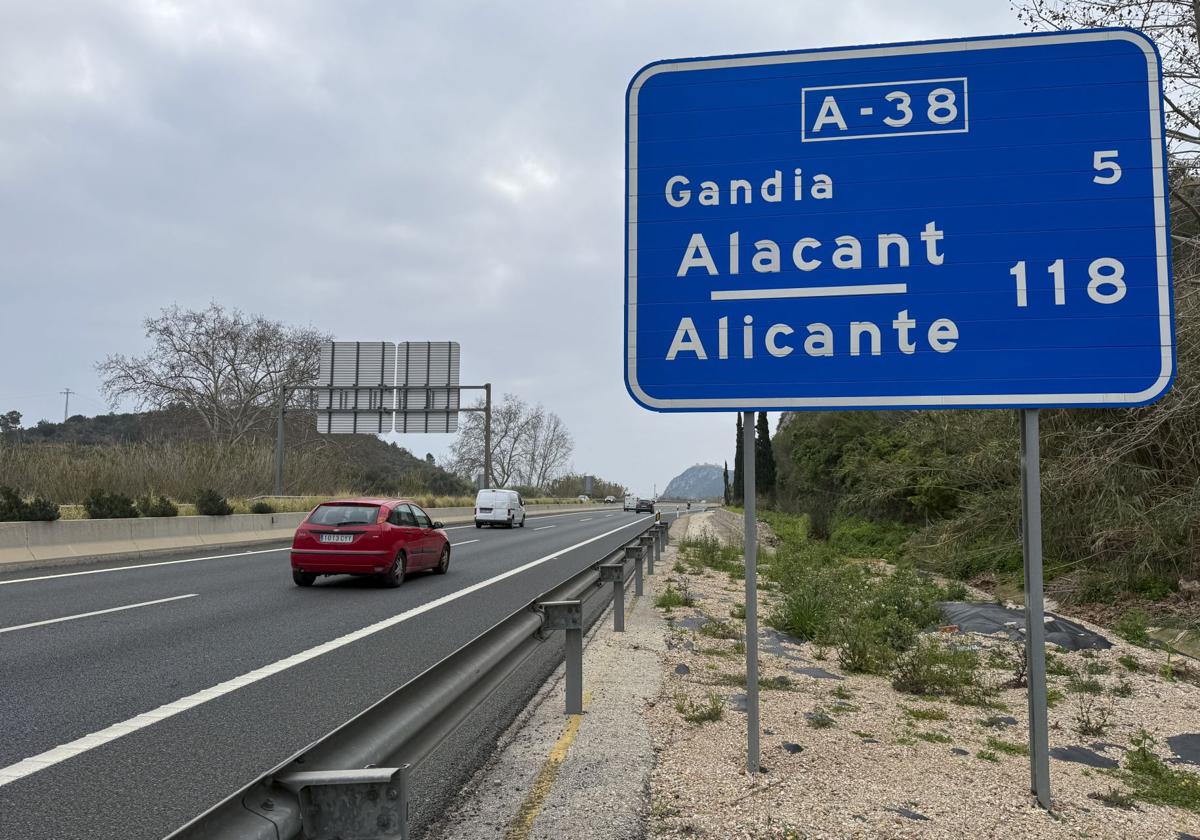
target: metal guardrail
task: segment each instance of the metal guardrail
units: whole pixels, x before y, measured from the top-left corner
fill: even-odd
[[[583,604],[594,596],[613,599],[614,631],[624,631],[624,591],[632,578],[636,595],[643,592],[643,566],[652,574],[668,538],[668,523],[656,519],[619,549],[526,605],[375,704],[169,836],[169,840],[409,840],[409,774],[501,685],[508,676],[560,629],[564,631],[566,714],[582,713]]]

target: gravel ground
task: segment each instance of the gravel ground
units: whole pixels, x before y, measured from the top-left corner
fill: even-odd
[[[737,710],[744,665],[737,640],[716,638],[696,631],[710,617],[742,627],[730,613],[743,598],[744,582],[713,571],[686,577],[690,594],[699,599],[697,607],[671,610],[666,650],[660,657],[664,685],[659,699],[647,711],[657,759],[652,776],[650,836],[729,838],[1186,838],[1200,834],[1200,814],[1138,802],[1131,810],[1111,807],[1089,796],[1124,787],[1108,770],[1054,757],[1050,763],[1055,812],[1044,813],[1029,794],[1029,758],[989,745],[995,760],[977,757],[991,738],[1019,747],[1028,739],[1025,689],[1000,690],[1003,711],[922,700],[895,692],[885,678],[841,673],[835,650],[821,650],[764,628],[760,642],[762,677],[787,679],[786,689],[761,691],[763,773],[752,778],[744,772],[745,715]],[[1156,675],[1166,654],[1125,645],[1103,629],[1081,622],[1112,639],[1114,646],[1089,658],[1081,653],[1058,653],[1056,660],[1081,671],[1089,663],[1106,692],[1095,698],[1093,712],[1107,711],[1110,725],[1102,736],[1085,737],[1076,733],[1082,695],[1066,690],[1066,676],[1050,676],[1050,684],[1066,695],[1050,712],[1050,747],[1065,756],[1113,766],[1142,726],[1156,738],[1159,755],[1177,762],[1166,747],[1166,737],[1200,732],[1200,689],[1183,682],[1169,682]],[[688,535],[732,540],[731,514],[721,511],[690,516]],[[718,696],[724,715],[719,721],[694,724],[683,721],[676,702],[702,704],[712,694]],[[992,650],[1013,651],[1013,642],[969,633],[987,661]],[[651,592],[660,592],[670,577],[679,586],[683,574],[666,568],[653,580]],[[1001,685],[1012,673],[999,667],[986,670],[989,684]],[[833,725],[815,729],[807,716],[824,709]],[[1134,655],[1144,669],[1133,674],[1117,661],[1121,655]],[[773,593],[760,591],[760,615],[769,615]],[[1129,698],[1109,693],[1124,682],[1131,688]]]

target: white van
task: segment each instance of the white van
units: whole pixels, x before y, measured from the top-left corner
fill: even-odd
[[[517,524],[520,528],[525,526],[526,514],[523,500],[517,491],[498,489],[483,489],[478,492],[475,502],[474,518],[476,527],[481,528],[485,524],[493,527],[500,525],[510,528]]]
[[[635,495],[626,495],[624,498],[623,511],[636,511],[638,499]]]

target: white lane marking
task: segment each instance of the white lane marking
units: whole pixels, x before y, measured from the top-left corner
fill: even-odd
[[[535,531],[538,531],[552,528],[556,527],[555,524],[532,529]]]
[[[196,562],[285,551],[290,551],[290,545],[282,548],[266,549],[227,554],[132,565],[45,575],[33,577],[8,580],[0,580],[0,586],[7,585],[78,576],[127,571],[131,570]]]
[[[452,548],[453,547],[475,543],[480,542],[480,539],[471,539],[473,540],[468,540],[456,543],[451,543]]]
[[[41,626],[127,610],[186,599],[199,596],[194,593],[105,609],[13,626],[0,628],[0,634]]]
[[[587,518],[585,518],[578,521],[582,522],[585,522],[592,521],[593,518],[591,517]]]
[[[198,692],[93,733],[4,767],[0,767],[0,787],[135,732],[247,686],[368,637],[555,559],[569,552],[610,536],[648,519],[643,517],[620,526],[416,607]]]
[[[606,514],[605,517],[606,518],[613,516],[615,514]]]

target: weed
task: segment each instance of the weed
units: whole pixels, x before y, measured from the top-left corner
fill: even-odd
[[[1051,687],[1047,689],[1047,704],[1049,708],[1053,708],[1065,698],[1065,693],[1057,688]]]
[[[859,707],[849,703],[843,702],[837,702],[830,707],[835,714],[842,714],[860,711]]]
[[[1002,753],[1008,755],[1028,755],[1028,745],[1023,743],[1009,742],[992,736],[987,739],[986,745],[989,751],[993,753]]]
[[[1074,719],[1076,731],[1081,735],[1088,737],[1098,737],[1104,735],[1108,729],[1112,710],[1108,705],[1098,705],[1096,696],[1089,694],[1081,694],[1076,697],[1076,708]]]
[[[1101,792],[1093,792],[1088,794],[1088,798],[1098,801],[1107,806],[1125,810],[1130,810],[1134,809],[1134,797],[1126,793],[1116,786],[1112,786],[1107,791]]]
[[[827,711],[822,708],[818,707],[806,716],[808,724],[811,728],[820,729],[830,728],[835,726],[835,720]]]
[[[740,640],[741,634],[739,630],[730,622],[718,619],[708,619],[699,629],[699,633],[704,636],[717,639],[736,640]]]
[[[1110,689],[1110,695],[1121,698],[1128,698],[1133,696],[1133,685],[1127,681],[1122,679],[1114,687]]]
[[[682,562],[676,561],[671,570],[676,574],[681,575],[688,573],[688,569]]]
[[[718,694],[709,693],[704,701],[697,703],[681,696],[676,703],[676,709],[686,722],[694,724],[722,720],[724,712],[724,702]]]
[[[1084,665],[1084,674],[1091,676],[1106,675],[1110,673],[1111,667],[1107,664],[1096,661],[1087,661]]]
[[[1141,663],[1136,657],[1127,654],[1119,657],[1118,662],[1128,671],[1135,673],[1141,671]]]
[[[827,661],[827,648],[823,646],[819,645],[814,648],[813,655],[816,660],[821,661]]]
[[[931,743],[949,743],[951,740],[950,736],[939,732],[922,732],[917,733],[916,737]]]
[[[1057,654],[1046,653],[1046,671],[1048,675],[1059,676],[1072,676],[1074,673],[1068,664]]]
[[[830,691],[830,695],[835,698],[842,700],[846,700],[851,699],[853,695],[851,691],[842,684],[838,684],[835,688]]]
[[[855,730],[850,733],[863,739],[874,739],[874,733],[864,731]]]
[[[1179,807],[1194,811],[1200,811],[1200,775],[1168,767],[1152,750],[1155,741],[1143,729],[1132,742],[1134,748],[1126,753],[1125,767],[1121,775],[1130,788],[1132,797],[1148,803]]]
[[[730,616],[735,619],[741,620],[745,620],[746,616],[746,609],[744,604],[740,603],[736,603],[730,610]]]
[[[1081,694],[1098,695],[1103,693],[1103,686],[1097,679],[1090,677],[1086,677],[1076,674],[1071,677],[1067,683],[1067,690],[1076,693]]]
[[[669,609],[680,607],[693,607],[696,602],[690,595],[686,578],[681,583],[681,587],[677,589],[670,582],[655,600],[655,606],[660,608]]]
[[[733,655],[733,652],[722,648],[709,647],[700,649],[699,653],[706,656],[729,657]]]
[[[995,752],[988,750],[981,750],[976,753],[976,757],[980,759],[992,762],[998,762],[999,758]]]
[[[771,678],[760,678],[759,683],[760,689],[767,690],[777,690],[788,691],[795,690],[795,684],[787,675],[779,675]]]
[[[905,714],[912,719],[930,721],[930,720],[943,721],[948,720],[948,715],[944,710],[934,707],[903,707]]]
[[[988,728],[999,729],[1005,727],[1008,723],[1004,716],[996,715],[991,715],[978,721],[981,726]]]
[[[1150,617],[1146,610],[1139,607],[1125,611],[1114,623],[1113,629],[1116,634],[1132,644],[1143,647],[1148,647],[1150,643],[1148,628]]]

